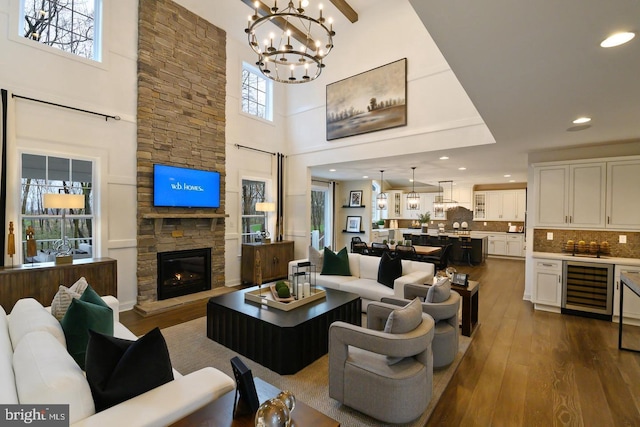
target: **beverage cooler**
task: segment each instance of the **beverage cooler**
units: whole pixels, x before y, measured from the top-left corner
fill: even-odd
[[[573,261],[563,261],[563,275],[562,304],[561,309],[563,313],[581,315],[611,321],[613,312],[613,285],[614,265],[601,263]]]

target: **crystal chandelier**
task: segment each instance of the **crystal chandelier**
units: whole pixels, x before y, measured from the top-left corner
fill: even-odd
[[[384,194],[383,187],[384,183],[383,178],[383,170],[381,170],[381,181],[380,183],[381,187],[381,191],[376,198],[377,206],[379,210],[386,210],[387,208],[387,196],[385,192]]]
[[[415,171],[416,167],[412,167],[413,174],[412,177],[412,191],[407,194],[407,206],[408,210],[418,210],[420,207],[420,195],[415,192]]]
[[[248,37],[248,42],[250,46],[258,56],[256,64],[260,70],[267,78],[283,83],[304,83],[317,79],[324,67],[323,58],[329,54],[333,47],[332,38],[335,34],[331,18],[326,20],[323,16],[323,5],[319,4],[319,17],[315,18],[305,15],[305,7],[309,6],[307,0],[298,1],[298,7],[294,7],[294,1],[289,1],[286,9],[278,10],[277,0],[274,0],[272,8],[259,1],[254,2],[254,14],[248,17],[248,25],[245,31]],[[279,28],[281,33],[276,35],[273,25]],[[294,47],[295,41],[300,42],[299,46]]]

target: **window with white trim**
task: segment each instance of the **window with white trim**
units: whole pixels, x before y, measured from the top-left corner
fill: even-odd
[[[241,212],[241,227],[242,243],[249,243],[255,242],[261,238],[261,232],[267,231],[267,218],[265,212],[256,211],[256,203],[262,202],[266,200],[266,196],[267,182],[263,180],[249,179],[242,179]]]
[[[84,209],[66,209],[64,229],[74,258],[89,258],[94,256],[94,242],[93,175],[93,161],[22,153],[21,162],[21,203],[22,249],[24,262],[47,262],[55,260],[56,246],[63,238],[62,209],[45,209],[43,203],[43,195],[49,193],[79,194],[84,196]],[[33,229],[37,252],[28,256],[27,251],[26,233],[29,227]]]
[[[20,16],[19,35],[35,42],[53,47],[79,56],[97,61],[101,61],[100,37],[102,24],[101,15],[102,0],[20,0]]]
[[[272,81],[264,77],[259,70],[243,62],[242,77],[242,87],[241,91],[242,105],[242,111],[247,114],[252,115],[265,120],[272,121]]]

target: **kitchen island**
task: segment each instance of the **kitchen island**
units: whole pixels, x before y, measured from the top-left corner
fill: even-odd
[[[451,250],[450,261],[455,264],[461,264],[466,263],[463,251],[460,246],[460,237],[469,237],[469,235],[462,235],[454,233],[446,233],[434,236],[434,235],[422,233],[417,232],[406,233],[405,238],[410,239],[414,245],[431,246],[443,246],[449,243],[453,245]],[[488,249],[488,237],[475,237],[471,234],[471,243],[472,247],[470,257],[471,263],[475,265],[483,263],[487,257]]]

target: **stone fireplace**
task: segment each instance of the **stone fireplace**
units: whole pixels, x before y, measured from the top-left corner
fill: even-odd
[[[173,290],[182,286],[170,283],[168,292],[158,290],[159,253],[209,248],[209,287],[213,289],[225,286],[225,158],[226,33],[202,18],[170,0],[139,0],[138,38],[137,179],[137,296],[138,306],[152,311],[159,299],[172,298]],[[196,208],[156,207],[153,202],[153,164],[185,167],[220,172],[220,208]]]
[[[211,289],[211,248],[196,249],[162,252],[157,253],[157,290],[158,300],[162,300],[175,297],[186,295]]]

